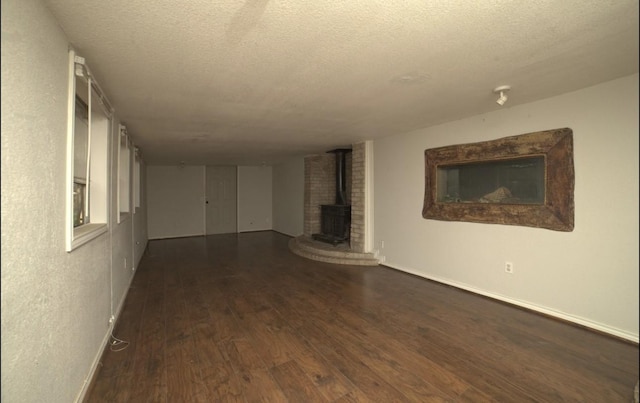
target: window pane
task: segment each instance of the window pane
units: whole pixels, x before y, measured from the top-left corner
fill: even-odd
[[[73,226],[76,227],[85,224],[85,213],[84,209],[85,203],[85,199],[86,185],[77,181],[74,181],[73,192]]]
[[[140,198],[141,194],[140,187],[141,186],[140,181],[140,161],[137,150],[136,148],[136,152],[134,166],[134,184],[133,182],[134,190],[134,207],[137,208],[141,206],[141,202]]]
[[[88,118],[89,112],[87,104],[88,96],[88,86],[86,81],[81,78],[76,78],[76,85],[74,133],[74,160],[73,169],[74,175],[73,198],[73,226],[76,227],[87,223],[87,217],[88,215],[86,202],[87,198],[87,179],[89,135]]]
[[[74,177],[79,178],[86,179],[87,172],[88,142],[88,109],[87,105],[80,97],[76,96],[75,109],[74,144]]]
[[[437,201],[447,203],[496,203],[519,204],[544,204],[545,198],[544,182],[545,178],[545,163],[543,155],[531,157],[496,160],[492,160],[461,164],[438,166],[437,171]]]
[[[107,222],[108,177],[108,139],[111,128],[110,120],[99,95],[94,86],[92,80],[91,93],[90,140],[89,177],[87,197],[88,213],[88,222],[92,223],[103,222]]]
[[[118,190],[119,194],[119,213],[126,213],[131,211],[130,206],[130,146],[128,137],[126,133],[126,129],[122,129],[120,135],[119,158],[119,170],[118,174],[119,178],[119,186]]]

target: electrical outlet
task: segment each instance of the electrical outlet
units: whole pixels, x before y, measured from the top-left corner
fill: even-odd
[[[127,259],[125,256],[124,261],[124,267],[126,270],[127,266]]]
[[[383,240],[381,242],[381,249],[384,249],[385,244]]]
[[[505,262],[505,272],[511,274],[513,274],[514,270],[513,264],[514,263],[506,261],[508,262]]]

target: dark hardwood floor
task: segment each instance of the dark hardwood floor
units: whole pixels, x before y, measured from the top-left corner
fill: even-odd
[[[290,253],[287,247],[288,237],[272,232],[238,234],[150,241],[113,334],[131,344],[121,352],[107,351],[86,402],[214,402],[218,401],[325,402],[438,402],[631,402],[639,371],[639,351],[636,345],[385,267],[341,266],[307,260]]]

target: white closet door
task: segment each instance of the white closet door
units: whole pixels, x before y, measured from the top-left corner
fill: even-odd
[[[214,234],[233,233],[237,232],[237,168],[234,166],[206,166],[206,235]]]

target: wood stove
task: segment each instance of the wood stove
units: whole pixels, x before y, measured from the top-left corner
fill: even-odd
[[[328,152],[336,154],[336,199],[335,204],[329,205],[321,205],[321,233],[311,235],[314,239],[336,245],[348,241],[350,236],[351,212],[351,205],[347,204],[345,179],[346,173],[345,161],[347,153],[353,151],[350,149],[335,149]]]

